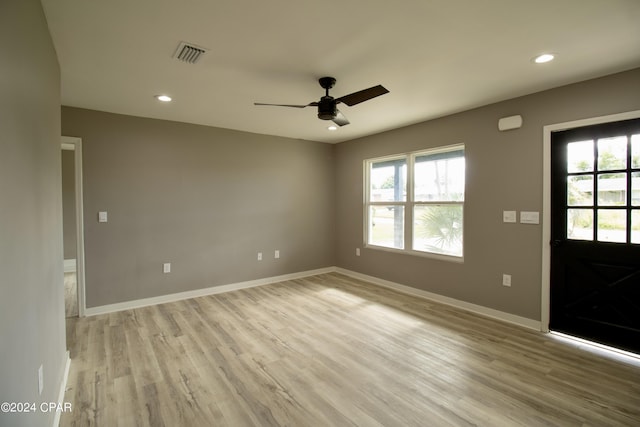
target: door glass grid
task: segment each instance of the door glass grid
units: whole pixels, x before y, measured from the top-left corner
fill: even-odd
[[[567,144],[566,168],[567,172],[567,239],[607,242],[640,244],[640,209],[632,209],[640,206],[640,134],[609,136],[597,139],[576,141]]]

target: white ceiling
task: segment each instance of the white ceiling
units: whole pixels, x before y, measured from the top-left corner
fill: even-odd
[[[326,0],[313,2],[301,0],[42,0],[62,71],[62,105],[326,142],[339,142],[395,128],[506,99],[640,66],[640,0]],[[379,84],[384,85],[391,93],[352,107],[340,103],[339,107],[352,123],[332,133],[326,129],[331,122],[317,119],[315,107],[301,109],[253,106],[253,102],[304,104],[317,100],[324,94],[316,79],[325,75],[338,78],[331,95],[337,97]],[[172,57],[181,40],[210,49],[197,64],[187,64]],[[557,53],[557,60],[543,65],[533,64],[532,57],[544,52]],[[153,95],[165,93],[175,100],[167,105],[156,101]]]

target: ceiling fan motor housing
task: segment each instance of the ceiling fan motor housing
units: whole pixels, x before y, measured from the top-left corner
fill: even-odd
[[[337,108],[336,103],[333,97],[329,96],[323,96],[320,100],[318,104],[318,118],[325,120],[332,120],[336,117],[337,113]]]

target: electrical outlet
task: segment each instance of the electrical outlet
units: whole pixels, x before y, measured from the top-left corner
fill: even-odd
[[[262,261],[262,252],[258,252],[257,256],[257,260],[260,261]]]
[[[171,271],[171,263],[164,263],[163,266],[163,273],[170,273]]]
[[[502,285],[506,287],[510,287],[511,285],[511,275],[507,274],[503,274]]]
[[[40,395],[42,394],[44,386],[44,380],[43,369],[43,365],[40,365],[39,369],[38,370],[38,390]]]
[[[356,248],[355,252],[356,254],[356,256],[360,256],[360,248]]]
[[[275,259],[279,259],[280,257],[280,252],[279,250],[275,250],[274,257]]]

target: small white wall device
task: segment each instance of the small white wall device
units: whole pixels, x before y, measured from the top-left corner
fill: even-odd
[[[513,116],[506,117],[499,119],[498,124],[498,129],[501,131],[516,129],[520,128],[522,126],[523,120],[521,115],[515,115]]]

